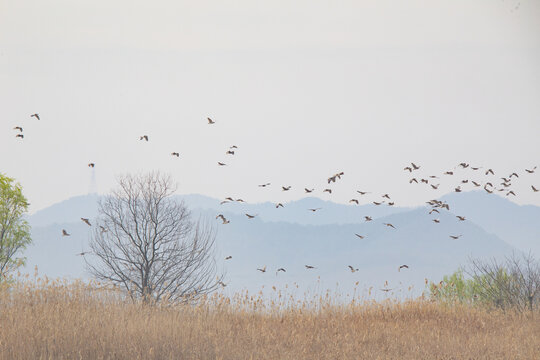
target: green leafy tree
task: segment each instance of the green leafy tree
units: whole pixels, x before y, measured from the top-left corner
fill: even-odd
[[[12,179],[0,173],[0,282],[6,281],[11,273],[25,262],[25,258],[19,256],[24,249],[31,243],[30,230],[30,226],[23,216],[27,211],[29,205],[22,192],[22,187]]]

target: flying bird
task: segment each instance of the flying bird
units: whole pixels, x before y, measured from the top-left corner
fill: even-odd
[[[389,194],[385,194],[381,196],[384,198],[390,199],[390,198]]]
[[[435,185],[431,184],[429,185],[433,188],[431,189],[436,189],[434,190],[438,189],[438,188],[440,184]]]
[[[463,216],[456,215],[458,216],[456,216],[459,220],[460,221],[464,221],[467,219]]]
[[[139,140],[142,141],[140,140],[144,140],[148,142],[149,140],[148,136],[146,135],[141,135]]]
[[[526,169],[524,170],[528,173],[534,173],[537,167],[536,165],[534,168],[529,170],[530,169]],[[22,127],[21,130],[22,132]]]
[[[348,266],[348,267],[352,273],[353,273],[359,270],[359,269],[356,268],[356,270],[353,266],[349,265]]]
[[[267,183],[258,185],[260,187],[266,187],[270,185],[270,183]]]
[[[481,184],[474,181],[470,181],[474,184],[474,186],[478,187],[482,185]]]
[[[225,260],[229,260],[232,259],[232,255],[231,257],[230,255],[226,257]]]
[[[88,167],[94,168],[95,167],[95,163],[90,163],[89,162]]]
[[[433,222],[439,224],[440,223],[440,219],[432,219]]]
[[[304,189],[306,193],[310,193],[314,191],[314,189],[310,189],[312,190],[306,188]]]
[[[81,220],[89,226],[91,226],[91,224],[89,220],[90,219],[84,218],[81,217]]]
[[[226,163],[218,162],[218,165],[221,166],[226,166]]]
[[[418,166],[411,162],[411,167],[412,165],[413,170],[417,170],[420,169],[420,166]]]
[[[70,234],[64,229],[62,229],[62,236],[69,236],[72,234]]]
[[[277,203],[279,204],[276,204],[275,208],[276,206],[276,208],[283,207],[283,204],[281,203]]]
[[[540,191],[540,189],[535,188],[535,186],[531,185],[531,187],[533,191],[534,192],[536,192]]]
[[[230,149],[237,149],[239,148],[235,145],[230,146]]]
[[[409,266],[407,265],[401,265],[400,267],[399,265],[398,271],[399,271],[403,268],[409,269]]]
[[[281,272],[285,272],[287,271],[283,268],[278,268],[276,271],[276,276],[277,274],[277,273],[281,271]]]
[[[262,268],[257,268],[257,270],[263,273],[267,272],[266,271],[266,267],[267,269],[266,265]]]
[[[243,199],[239,198],[239,199],[234,200],[237,202],[245,202]]]
[[[394,289],[388,289],[384,288],[386,289],[380,289],[381,291],[388,292]]]
[[[230,221],[225,218],[222,214],[220,214],[216,216],[216,219],[220,218],[222,219],[222,223],[224,224],[228,224]]]
[[[40,120],[40,117],[38,113],[37,113],[30,115],[30,117],[34,117],[38,120]]]
[[[394,202],[388,202],[387,204],[388,206],[392,206],[396,203]]]
[[[23,128],[19,126],[17,126],[12,129],[16,130],[20,130],[18,131],[23,132]]]
[[[519,178],[519,175],[516,173],[514,171],[511,175],[510,173],[509,179],[513,178],[511,177],[514,176]]]
[[[251,215],[246,213],[245,215],[250,219],[252,219],[256,217],[257,215],[258,214],[254,215]]]
[[[453,171],[446,171],[445,173],[444,171],[444,175],[453,175]]]
[[[431,209],[429,212],[429,214],[432,214],[433,212],[440,213],[437,209]]]
[[[235,154],[235,152],[231,150],[228,150],[226,153],[226,154],[233,155]]]
[[[208,124],[215,124],[215,120],[214,122],[211,118],[207,117]]]
[[[361,239],[364,239],[365,237],[365,236],[355,233],[355,235]]]
[[[411,178],[409,181],[410,185],[411,184],[414,182],[418,184],[418,182],[416,178]]]
[[[17,134],[15,137],[23,139],[24,137],[24,135],[22,134]]]
[[[357,189],[357,193],[359,193],[361,195],[369,194],[371,192],[359,191]]]
[[[459,239],[462,235],[450,235],[450,239],[451,238],[455,240]]]
[[[89,252],[83,252],[75,254],[77,256],[86,256],[84,255],[89,254]]]
[[[289,191],[291,188],[291,186],[285,187],[286,186],[282,186],[282,191]]]
[[[352,199],[348,201],[350,202],[349,203],[353,202],[357,204],[358,206],[359,202],[357,199]]]
[[[369,216],[364,216],[366,222],[367,221],[372,221],[372,218]]]
[[[317,212],[315,211],[319,210],[323,208],[311,208],[307,210],[310,210],[308,211]]]
[[[177,152],[173,152],[172,151],[171,156],[175,156],[178,157],[181,155]]]
[[[310,265],[305,265],[305,268],[308,269],[315,269],[315,267]]]
[[[516,195],[513,191],[509,191],[506,195],[507,196],[511,195],[516,196]]]
[[[406,167],[402,170],[411,172],[414,170],[410,167],[408,166]]]
[[[391,223],[384,223],[382,224],[388,227],[392,227],[390,228],[396,229]]]
[[[492,169],[488,169],[485,173],[485,175],[488,175],[490,172],[493,176],[494,175],[494,171]]]
[[[384,201],[380,202],[377,202],[373,201],[372,203],[375,205],[379,206],[380,205],[384,203]]]

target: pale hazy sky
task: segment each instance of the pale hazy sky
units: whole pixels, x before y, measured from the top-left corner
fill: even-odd
[[[199,193],[220,198],[232,195],[251,201],[286,201],[303,197],[303,187],[317,188],[316,196],[344,203],[356,196],[355,190],[372,190],[376,195],[390,193],[398,205],[415,205],[448,192],[462,179],[485,180],[479,173],[464,171],[443,180],[439,191],[408,184],[409,174],[402,170],[411,160],[422,166],[416,176],[438,175],[462,162],[494,169],[498,178],[516,171],[522,176],[515,182],[516,202],[540,205],[540,193],[532,193],[531,184],[540,189],[540,170],[529,176],[523,170],[540,164],[540,2],[535,0],[355,1],[175,1],[104,0],[84,1],[58,0],[0,0],[0,171],[20,181],[34,211],[67,198],[90,192],[94,176],[98,192],[107,193],[115,184],[116,174],[157,169],[171,173],[179,184],[179,193]],[[327,177],[338,171],[345,171],[345,178],[333,187],[333,195],[322,194]],[[14,126],[23,126],[25,139],[16,139]],[[233,157],[224,153],[233,143],[240,148]],[[293,185],[293,191],[282,193],[280,185]],[[148,144],[137,140],[143,133],[150,136]],[[216,120],[216,125],[206,125],[207,115]],[[257,184],[271,182],[271,188],[260,189]],[[175,150],[181,154],[179,160],[169,154]],[[29,117],[38,111],[41,122]],[[93,170],[86,166],[90,161],[97,164]],[[218,168],[217,161],[229,164]]]

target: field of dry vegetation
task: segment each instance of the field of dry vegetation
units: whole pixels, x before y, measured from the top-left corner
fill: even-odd
[[[0,359],[323,359],[540,359],[540,321],[529,314],[521,315],[511,312],[505,313],[467,306],[439,304],[420,299],[401,303],[365,301],[340,305],[325,297],[309,301],[296,301],[276,292],[275,301],[264,301],[259,297],[240,294],[232,299],[217,295],[202,300],[195,305],[151,306],[131,303],[112,291],[102,289],[96,284],[67,283],[39,280],[18,283],[0,288]]]

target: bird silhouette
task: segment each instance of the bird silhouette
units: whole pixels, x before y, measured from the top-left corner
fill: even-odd
[[[349,265],[348,266],[348,267],[352,273],[353,273],[359,270],[359,269],[356,268],[356,270],[353,266]]]
[[[23,132],[23,128],[19,126],[17,126],[12,129],[16,130],[20,130],[18,131]]]
[[[148,135],[143,135],[141,136],[140,136],[139,140],[142,141],[140,140],[144,140],[148,142],[149,140],[149,139]]]
[[[411,178],[409,181],[410,185],[411,184],[414,182],[418,184],[418,182],[416,178]]]
[[[172,151],[171,156],[175,156],[178,157],[181,155],[177,152],[173,152]]]
[[[366,222],[367,221],[372,221],[372,218],[369,216],[364,216]]]
[[[455,240],[459,239],[462,235],[450,235],[450,239],[451,238]]]
[[[276,206],[276,208],[283,207],[283,204],[281,203],[277,203],[279,204],[276,204],[275,208]]]
[[[309,265],[305,265],[305,268],[308,269],[317,269],[313,266]]]
[[[454,174],[453,171],[447,171],[443,173],[445,174],[443,175],[453,175]]]
[[[271,185],[271,183],[267,183],[258,185],[260,187],[266,187]]]
[[[432,214],[433,212],[440,213],[437,209],[431,209],[429,212],[429,214]]]
[[[387,204],[388,206],[392,206],[396,203],[394,202],[388,202]]]
[[[86,256],[84,255],[89,254],[89,252],[84,252],[83,250],[83,252],[75,254],[77,256]]]
[[[363,239],[365,238],[365,236],[355,233],[355,234],[358,238]]]
[[[513,173],[509,175],[509,179],[513,178],[511,177],[514,176],[518,178],[519,178],[519,175],[517,173],[513,172]]]
[[[457,215],[456,217],[461,221],[465,221],[467,219],[463,216],[461,216]]]
[[[433,222],[439,224],[440,223],[440,219],[432,219]]]
[[[30,115],[30,117],[34,117],[38,120],[40,120],[40,117],[38,113],[37,113]]]
[[[526,172],[530,174],[534,173],[537,167],[536,165],[533,169],[525,169]],[[21,130],[22,132],[22,127]]]
[[[225,260],[229,260],[232,259],[232,255],[231,257],[230,255],[226,257]]]
[[[357,190],[357,194],[358,193],[361,195],[369,194],[371,192],[361,191]]]
[[[534,192],[536,192],[540,191],[540,189],[535,188],[535,186],[531,185],[531,187],[533,191]]]
[[[359,202],[357,199],[352,199],[348,201],[350,202],[348,203],[352,203],[353,202],[357,204],[358,206]]]
[[[70,234],[64,229],[62,229],[62,236],[71,236],[71,234]]]
[[[229,155],[233,155],[236,153],[234,151],[230,150],[229,150],[225,153]]]
[[[291,188],[291,186],[285,187],[286,186],[282,186],[282,191],[289,191]]]
[[[17,134],[15,137],[23,139],[24,137],[24,135],[22,134]]]
[[[89,226],[91,226],[91,224],[89,220],[90,219],[84,218],[81,217],[81,220]]]
[[[384,201],[380,202],[373,201],[372,203],[377,206],[378,206],[384,203]]]
[[[208,124],[215,124],[215,120],[214,122],[211,118],[207,117]]]
[[[88,167],[94,168],[95,167],[95,163],[90,163],[89,162]]]
[[[409,266],[407,265],[401,265],[400,267],[399,265],[398,271],[399,271],[403,268],[409,269]]]
[[[266,265],[262,268],[257,268],[257,270],[263,273],[267,272],[266,271],[266,267],[267,269]]]
[[[488,169],[485,173],[485,175],[492,174],[490,175],[494,175],[494,171],[492,169]]]
[[[304,188],[305,192],[306,193],[310,193],[314,191],[314,189],[310,189]]]
[[[402,170],[411,172],[414,170],[410,167],[408,166],[406,167]]]
[[[420,169],[420,166],[418,166],[411,162],[411,167],[412,165],[413,170],[417,170]]]
[[[396,229],[391,223],[384,223],[382,224],[388,227],[392,227],[390,228]]]
[[[276,276],[277,274],[277,273],[281,271],[281,272],[285,272],[287,271],[283,268],[278,268],[276,271]]]
[[[313,212],[315,212],[319,210],[323,208],[309,208],[311,209],[306,209]]]
[[[230,221],[225,218],[224,215],[220,214],[216,216],[216,219],[221,218],[223,224],[228,224]]]
[[[474,186],[478,187],[482,185],[481,184],[474,181],[470,181],[472,182]]]
[[[323,192],[328,192],[330,195],[332,193],[332,189],[327,189],[329,188],[325,189],[324,188]]]
[[[251,215],[246,213],[245,215],[249,218],[247,219],[252,219],[256,217],[257,215],[258,214],[254,215]]]
[[[218,162],[218,165],[221,166],[226,166],[226,163]]]
[[[393,290],[394,289],[390,289],[384,288],[385,289],[380,289],[381,291],[388,292]]]
[[[438,189],[438,188],[440,184],[435,185],[431,184],[429,185],[433,188],[431,189],[436,189],[434,190]]]
[[[510,191],[508,192],[507,192],[506,196],[512,195],[515,196],[517,195],[513,192],[515,191]]]

